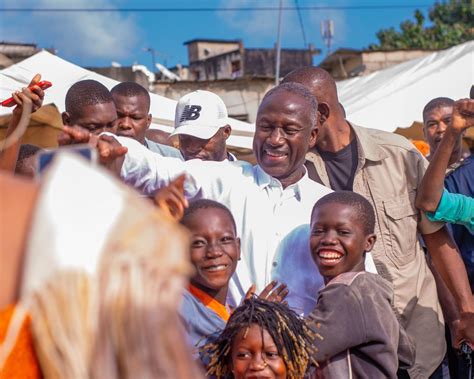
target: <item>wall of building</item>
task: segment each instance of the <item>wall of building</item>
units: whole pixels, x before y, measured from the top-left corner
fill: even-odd
[[[188,58],[190,63],[201,60],[209,58],[229,52],[236,50],[240,48],[240,43],[237,42],[233,43],[230,42],[226,43],[211,42],[203,41],[195,42],[188,44]]]
[[[276,49],[245,49],[244,70],[244,75],[257,76],[262,76],[275,77]],[[312,66],[312,54],[310,50],[290,49],[282,49],[280,56],[280,78],[297,68],[307,66]]]
[[[241,62],[241,57],[240,50],[234,50],[234,51],[217,56],[201,61],[191,63],[189,67],[190,75],[190,80],[196,80],[201,81],[212,80],[227,79],[235,77],[232,72],[232,62]]]
[[[150,88],[147,76],[143,72],[139,71],[133,71],[131,67],[92,67],[87,69],[116,80],[120,82],[130,81],[138,83],[146,89]]]
[[[173,83],[159,82],[155,83],[153,92],[163,96],[177,100],[182,96],[190,92],[198,90],[206,90],[215,93],[222,98],[227,107],[228,111],[230,117],[234,117],[251,123],[255,122],[258,107],[264,95],[274,84],[274,79],[270,78],[240,78],[235,80],[228,80],[206,81],[197,82],[191,81],[182,81]]]
[[[432,53],[432,51],[420,50],[399,50],[395,51],[382,51],[366,52],[362,52],[362,59],[363,63],[366,67],[365,74],[384,69],[404,62],[409,60],[418,58],[423,57]]]

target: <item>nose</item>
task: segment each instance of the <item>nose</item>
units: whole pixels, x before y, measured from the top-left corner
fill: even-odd
[[[206,256],[209,258],[216,258],[222,256],[223,252],[219,242],[212,242],[207,245]]]
[[[336,237],[335,239],[336,233],[333,231],[327,231],[322,237],[320,243],[323,245],[327,246],[336,244]]]
[[[445,130],[446,132],[447,125],[444,121],[440,121],[438,125],[437,132],[439,134],[444,134]]]
[[[268,138],[268,143],[272,146],[277,146],[282,144],[283,142],[283,134],[280,128],[274,128],[271,132],[270,136]]]
[[[119,119],[118,120],[118,127],[121,129],[131,129],[132,127],[131,119],[128,117],[123,117]]]
[[[254,354],[250,363],[249,367],[251,371],[262,371],[266,368],[268,364],[262,355],[263,354]]]

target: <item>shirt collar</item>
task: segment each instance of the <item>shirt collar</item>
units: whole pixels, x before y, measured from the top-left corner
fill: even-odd
[[[273,188],[277,187],[283,189],[281,182],[277,179],[272,177],[268,174],[258,165],[256,165],[256,180],[257,184],[262,191],[268,187],[273,187]],[[294,194],[298,201],[301,200],[302,185],[305,181],[309,180],[306,167],[304,167],[305,172],[303,177],[297,182],[287,187],[284,191],[293,191]]]
[[[354,132],[356,136],[359,148],[359,155],[362,153],[364,159],[372,161],[380,161],[388,157],[388,154],[384,150],[380,148],[376,140],[369,134],[369,130],[365,128],[356,125],[347,121]]]
[[[230,161],[237,161],[237,157],[233,154],[231,152],[227,152],[227,159]]]

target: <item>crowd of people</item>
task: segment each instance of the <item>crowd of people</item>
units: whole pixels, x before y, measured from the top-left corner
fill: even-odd
[[[149,92],[136,83],[122,82],[110,90],[95,80],[78,81],[66,93],[58,151],[49,167],[37,166],[41,147],[21,143],[21,132],[29,122],[30,114],[42,106],[44,95],[36,75],[28,87],[13,94],[16,105],[0,155],[1,214],[0,265],[0,378],[371,378],[459,378],[471,376],[474,336],[474,158],[462,152],[462,136],[474,123],[474,99],[433,98],[421,112],[430,153],[426,160],[411,142],[397,134],[361,127],[348,121],[333,78],[321,68],[305,67],[294,70],[265,95],[258,109],[253,144],[256,165],[238,159],[225,144],[232,131],[225,104],[215,93],[198,90],[182,97],[177,101],[173,136],[178,146],[146,136],[152,121]],[[67,147],[86,143],[99,165],[91,165]]]

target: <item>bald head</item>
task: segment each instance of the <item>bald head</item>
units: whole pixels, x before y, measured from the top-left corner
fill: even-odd
[[[318,102],[325,102],[329,104],[338,104],[337,89],[335,81],[327,71],[317,67],[303,67],[294,70],[284,77],[282,83],[293,82],[300,83],[308,88],[316,98]]]

